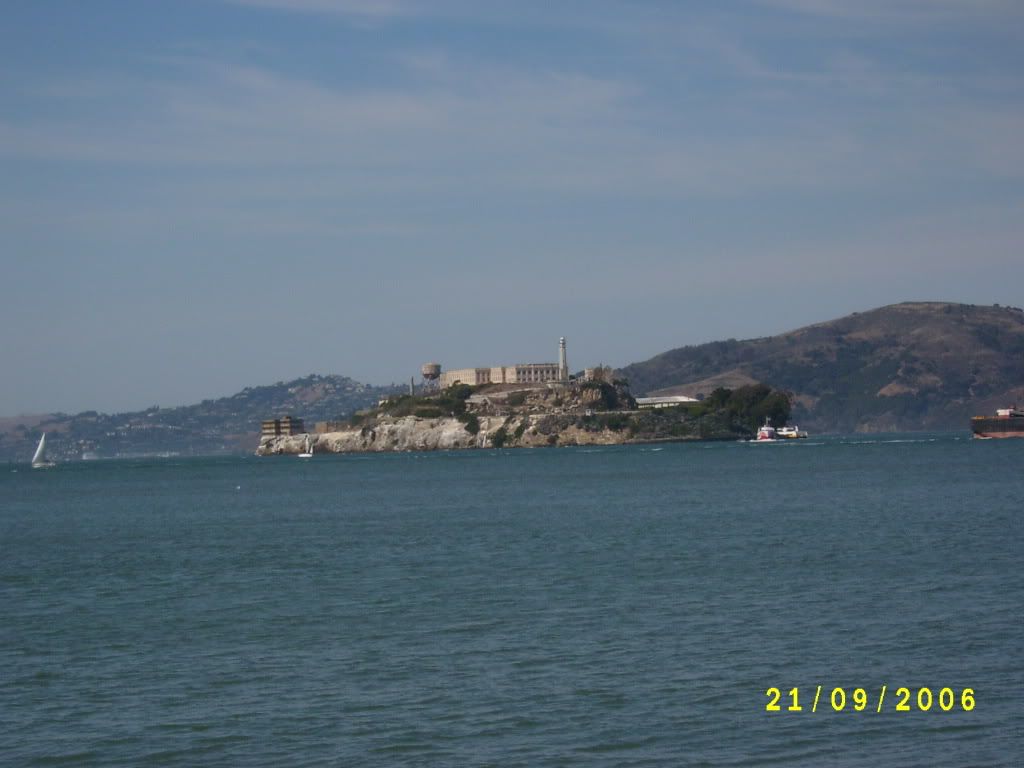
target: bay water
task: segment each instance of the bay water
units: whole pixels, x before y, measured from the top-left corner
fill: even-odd
[[[1024,441],[973,441],[965,434],[836,437],[762,445],[721,443],[333,456],[81,462],[43,471],[10,465],[0,470],[0,765],[11,766],[471,766],[1021,765],[1024,761]]]

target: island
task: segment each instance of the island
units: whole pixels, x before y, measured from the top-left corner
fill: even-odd
[[[280,433],[264,433],[256,453],[261,456],[336,453],[414,451],[604,445],[699,440],[733,440],[750,438],[766,419],[779,426],[785,425],[791,404],[786,394],[759,383],[734,389],[718,388],[705,398],[633,398],[626,380],[614,377],[606,368],[583,378],[560,381],[471,385],[458,383],[431,391],[391,396],[381,400],[377,407],[359,412],[346,422],[318,422],[312,431],[300,431],[290,428]]]

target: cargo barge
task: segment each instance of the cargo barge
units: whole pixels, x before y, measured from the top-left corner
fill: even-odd
[[[1001,409],[997,410],[996,416],[977,416],[972,418],[971,427],[974,438],[984,439],[995,438],[1009,438],[1013,437],[1024,438],[1024,410],[1014,407],[1015,408]]]

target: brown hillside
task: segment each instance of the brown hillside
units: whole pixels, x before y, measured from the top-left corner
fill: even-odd
[[[1016,308],[932,302],[912,302],[885,307],[802,328],[777,336],[740,341],[732,340],[676,349],[622,369],[637,393],[707,394],[717,386],[731,387],[752,379],[790,391],[795,398],[794,418],[817,431],[869,431],[939,429],[967,429],[969,415],[988,412],[1024,397],[1024,311]]]

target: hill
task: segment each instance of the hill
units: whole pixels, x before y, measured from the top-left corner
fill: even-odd
[[[74,415],[54,414],[0,420],[0,461],[29,461],[42,431],[47,433],[48,453],[59,462],[93,455],[104,458],[158,455],[251,454],[259,443],[260,420],[290,413],[311,422],[348,417],[357,410],[376,404],[382,396],[394,392],[395,388],[365,385],[343,376],[315,374],[291,381],[266,386],[248,387],[229,397],[203,401],[194,405],[171,408],[152,407],[139,412],[106,414],[88,411]]]
[[[721,386],[732,388],[758,381],[793,394],[792,421],[818,432],[908,431],[934,429],[966,429],[971,415],[990,412],[1022,398],[1024,391],[1024,311],[1018,308],[934,302],[910,302],[879,308],[770,337],[738,341],[734,339],[675,349],[621,369],[635,393],[706,395]]]

